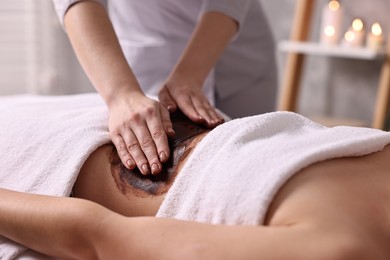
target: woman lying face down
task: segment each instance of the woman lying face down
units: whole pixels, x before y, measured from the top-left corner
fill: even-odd
[[[176,133],[175,137],[169,140],[171,155],[169,161],[163,165],[163,169],[161,173],[157,175],[143,175],[137,168],[130,170],[124,166],[120,159],[114,146],[109,144],[99,148],[90,156],[83,166],[73,189],[73,196],[94,201],[114,211],[127,216],[154,216],[156,213],[170,187],[190,154],[197,144],[210,130],[202,125],[196,124],[191,121],[180,112],[176,112],[170,116]]]
[[[269,205],[264,205],[265,215],[264,220],[253,225],[243,225],[239,222],[233,225],[203,223],[167,218],[146,217],[155,215],[161,205],[172,199],[172,193],[183,178],[190,178],[194,172],[184,171],[198,159],[203,163],[215,164],[215,169],[224,167],[221,161],[197,157],[201,147],[206,153],[208,143],[214,137],[218,147],[232,140],[240,145],[252,146],[258,140],[264,139],[264,146],[280,146],[284,153],[295,155],[295,151],[288,141],[281,143],[273,142],[273,138],[281,138],[295,131],[294,138],[304,140],[309,137],[294,127],[286,132],[279,131],[291,123],[284,120],[285,114],[267,115],[259,128],[255,128],[255,136],[239,132],[237,127],[227,139],[215,134],[222,126],[208,133],[207,129],[191,124],[179,114],[172,117],[177,137],[171,144],[172,156],[163,173],[157,176],[143,176],[136,172],[127,170],[120,163],[112,145],[103,146],[90,155],[84,164],[73,188],[74,199],[29,194],[0,189],[0,235],[44,254],[59,258],[80,259],[304,259],[390,259],[389,243],[390,239],[390,173],[390,149],[389,142],[378,138],[358,139],[366,146],[378,145],[383,148],[364,155],[358,152],[352,157],[339,155],[336,159],[322,160],[297,170],[291,170],[290,178],[271,195]],[[201,185],[218,180],[215,186],[223,190],[227,187],[226,193],[243,217],[248,213],[234,199],[247,191],[264,173],[276,174],[278,167],[288,163],[283,153],[257,156],[260,166],[252,171],[238,172],[243,179],[252,176],[245,185],[232,179],[227,170],[225,174],[213,171],[205,176],[197,175]],[[305,151],[309,159],[323,153],[327,149],[312,150],[311,143],[317,144],[317,140],[308,140]],[[249,129],[263,119],[259,117],[242,121],[228,122],[225,126],[249,124]],[[237,162],[252,163],[249,154],[241,154],[241,150],[230,150],[229,153],[238,158]],[[319,129],[318,140],[327,135],[328,130],[306,122],[300,130],[308,128]],[[340,151],[346,147],[339,138],[332,140],[337,146],[336,151]],[[267,184],[271,185],[271,179],[256,188],[255,193],[262,193]],[[205,200],[211,199],[211,194],[199,192],[198,196]],[[350,130],[341,131],[345,140],[350,138]],[[207,209],[210,214],[219,207]],[[225,215],[235,215],[233,211],[227,211]],[[293,120],[300,120],[298,116],[293,116]],[[330,136],[334,137],[332,130]]]

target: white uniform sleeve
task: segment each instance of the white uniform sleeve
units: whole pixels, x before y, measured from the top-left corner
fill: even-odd
[[[204,0],[203,2],[201,14],[212,11],[220,12],[232,18],[238,23],[240,29],[253,0]]]
[[[78,2],[85,1],[83,0],[53,0],[55,10],[59,18],[61,24],[64,29],[64,18],[65,14],[69,8],[69,7]],[[107,0],[91,0],[93,1],[101,3],[103,6],[107,7]]]

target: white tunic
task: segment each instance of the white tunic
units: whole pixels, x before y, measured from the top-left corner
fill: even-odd
[[[106,6],[109,11],[110,18],[115,30],[124,53],[138,80],[145,93],[151,95],[156,95],[185,48],[196,25],[203,13],[210,11],[218,11],[233,18],[238,22],[240,30],[218,63],[216,69],[211,71],[204,84],[204,92],[211,102],[214,103],[214,91],[216,86],[218,92],[218,96],[223,98],[235,94],[239,90],[257,83],[269,72],[269,59],[273,59],[273,40],[259,2],[254,0],[141,0],[95,0]],[[81,0],[53,0],[61,23],[69,6]]]

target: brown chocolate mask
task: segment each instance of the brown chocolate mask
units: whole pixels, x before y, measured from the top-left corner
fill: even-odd
[[[199,135],[208,131],[208,129],[201,125],[196,124],[189,120],[185,115],[179,111],[171,114],[171,120],[176,133],[175,137],[169,139],[169,145],[171,153],[169,160],[164,165],[161,173],[157,175],[142,175],[138,168],[131,170],[127,169],[121,162],[114,146],[110,162],[111,164],[111,171],[116,182],[117,186],[122,193],[125,194],[130,190],[135,196],[145,197],[153,195],[161,195],[167,192],[174,180],[178,172],[179,163],[185,159],[191,151],[193,147],[190,146],[191,141]]]

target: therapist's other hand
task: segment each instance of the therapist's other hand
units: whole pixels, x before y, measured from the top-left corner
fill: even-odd
[[[178,108],[188,117],[193,121],[197,123],[202,123],[208,127],[212,128],[224,122],[223,118],[209,102],[207,98],[202,91],[202,85],[186,80],[174,79],[176,80],[168,80],[159,92],[159,99],[162,105],[167,108],[170,112],[174,112]]]
[[[170,120],[169,113],[160,103],[145,96],[141,93],[134,93],[130,95],[122,96],[110,106],[109,129],[111,139],[117,150],[120,158],[122,162],[127,168],[132,169],[138,167],[142,174],[146,175],[150,173],[157,174],[161,172],[162,168],[162,164],[168,160],[170,153],[167,136],[174,136],[175,134]]]

